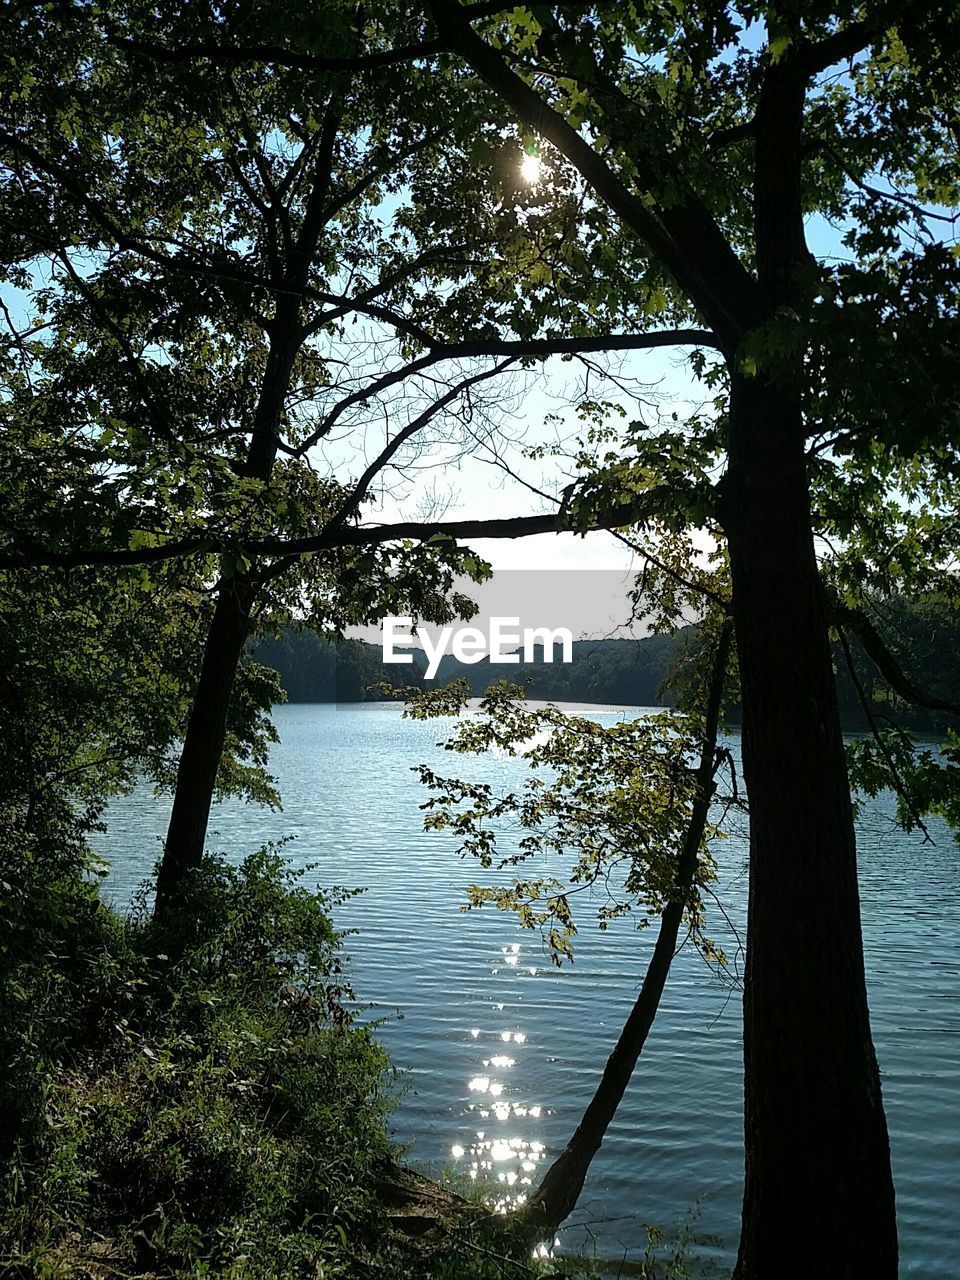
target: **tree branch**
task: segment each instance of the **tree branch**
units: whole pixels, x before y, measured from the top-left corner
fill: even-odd
[[[601,337],[532,339],[528,340],[481,340],[442,345],[431,345],[427,353],[384,375],[371,384],[352,393],[334,407],[312,433],[296,447],[296,456],[302,456],[327,435],[346,410],[369,399],[401,381],[443,361],[487,357],[516,359],[526,357],[542,359],[553,355],[580,354],[587,352],[642,350],[675,345],[688,345],[718,347],[716,336],[708,330],[692,329],[673,329],[636,335],[618,334]]]
[[[546,104],[530,86],[512,70],[501,54],[477,35],[469,26],[469,13],[455,0],[429,0],[430,9],[441,35],[526,123],[553,144],[579,171],[596,192],[653,251],[717,332],[723,350],[734,352],[753,313],[755,282],[718,230],[709,246],[683,233],[679,239],[674,235],[687,210],[681,202],[654,212],[626,186],[591,145],[555,110]],[[655,193],[656,183],[648,172],[647,187]],[[703,218],[694,219],[702,233]]]
[[[429,347],[434,341],[421,326],[385,306],[369,301],[428,261],[442,259],[449,249],[429,250],[399,271],[392,273],[387,282],[378,282],[356,298],[347,298],[318,289],[290,277],[264,278],[244,271],[237,260],[220,261],[204,260],[192,254],[168,252],[130,234],[90,192],[83,179],[72,173],[68,166],[44,154],[26,140],[0,128],[0,142],[18,153],[85,211],[109,241],[124,251],[139,255],[151,263],[182,276],[200,275],[215,280],[227,280],[280,297],[289,296],[332,305],[333,309],[306,328],[305,334],[354,311],[382,321]],[[37,242],[49,251],[50,245],[39,236]]]
[[[707,137],[707,145],[712,149],[717,150],[736,145],[744,141],[752,140],[755,136],[755,120],[752,118],[747,121],[714,131]]]
[[[488,519],[466,519],[457,521],[401,522],[376,526],[331,527],[318,534],[293,539],[275,538],[243,539],[199,534],[155,546],[121,550],[107,549],[60,551],[39,548],[26,552],[0,550],[0,570],[77,567],[81,566],[122,567],[162,562],[194,554],[241,553],[249,557],[266,556],[286,557],[351,546],[370,546],[399,541],[426,542],[436,538],[455,540],[470,539],[514,539],[547,533],[574,532],[582,536],[589,532],[630,527],[649,514],[648,492],[644,502],[622,507],[600,518],[589,528],[571,527],[560,510],[538,515]]]
[[[261,62],[291,69],[324,73],[372,71],[429,57],[446,51],[446,44],[442,38],[420,40],[395,48],[350,55],[330,56],[298,52],[280,45],[266,44],[233,45],[204,41],[170,47],[155,42],[108,34],[105,40],[113,47],[160,62],[177,65],[197,59],[233,65]],[[464,13],[470,21],[510,11],[514,6],[501,0],[479,0],[464,7]],[[594,0],[564,0],[564,7],[589,8]]]
[[[856,635],[864,651],[888,685],[907,702],[929,710],[943,712],[960,717],[960,705],[927,693],[914,684],[904,672],[867,616],[859,610],[838,606],[833,612],[838,623],[845,625]]]
[[[328,527],[340,525],[355,514],[367,493],[372,482],[403,445],[432,421],[435,416],[475,386],[504,372],[515,361],[507,359],[495,366],[459,383],[414,418],[393,437],[364,471],[329,523]]]
[[[795,57],[789,59],[804,76],[811,77],[842,61],[848,60],[870,45],[880,33],[876,27],[865,21],[859,21],[816,42],[799,44]]]
[[[175,446],[179,443],[166,415],[155,401],[141,363],[125,330],[111,315],[88,282],[77,272],[66,250],[58,250],[55,255],[75,286],[85,297],[103,329],[116,341],[135,384],[141,405],[156,433],[169,444]]]

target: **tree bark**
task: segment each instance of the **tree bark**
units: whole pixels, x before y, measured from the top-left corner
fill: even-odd
[[[639,993],[597,1087],[571,1140],[551,1166],[531,1197],[525,1213],[532,1240],[552,1235],[577,1204],[590,1166],[619,1107],[654,1020],[676,949],[677,939],[696,870],[714,786],[717,741],[731,629],[729,621],[724,624],[716,652],[708,695],[704,733],[696,777],[696,795],[677,865],[674,894],[662,914],[657,940]]]
[[[869,1020],[863,963],[853,820],[829,643],[826,611],[814,549],[799,392],[734,372],[731,390],[729,471],[725,481],[723,520],[729,544],[742,695],[743,766],[750,806],[750,880],[744,1008],[746,1178],[736,1280],[770,1280],[799,1275],[825,1280],[890,1280],[897,1275],[897,1237],[888,1141]]]
[[[225,741],[230,700],[248,631],[250,613],[255,593],[247,575],[227,580],[221,587],[205,644],[200,674],[191,709],[178,768],[174,800],[157,881],[156,908],[158,915],[169,908],[185,875],[199,864],[203,851],[216,780]]]

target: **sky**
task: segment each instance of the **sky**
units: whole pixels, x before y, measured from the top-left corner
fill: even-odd
[[[450,449],[428,452],[412,473],[390,478],[388,491],[375,490],[376,502],[364,506],[363,523],[376,524],[427,517],[449,520],[502,518],[553,511],[554,504],[526,487],[523,481],[548,495],[559,493],[574,476],[566,459],[525,460],[522,448],[553,443],[559,436],[571,443],[582,427],[571,403],[585,374],[581,365],[554,358],[543,363],[543,374],[527,384],[516,383],[517,393],[503,412],[502,430],[494,433],[496,443],[504,442],[503,455],[517,479],[496,465],[493,450],[483,445],[454,457]],[[641,403],[591,374],[589,395],[621,403],[625,411],[624,423],[639,417],[652,426],[659,416],[676,410],[682,417],[705,396],[685,365],[690,348],[675,348],[612,357],[611,364],[619,380],[642,397]],[[635,555],[611,534],[602,531],[584,536],[564,532],[510,540],[474,539],[469,544],[497,570],[576,569],[587,571],[625,570],[635,566]],[[325,460],[341,474],[358,472],[360,457],[369,461],[384,444],[384,429],[375,424],[368,429],[361,452],[351,455],[355,434],[325,450]],[[545,421],[548,415],[562,415],[563,424]]]
[[[519,626],[568,627],[574,639],[630,638],[649,633],[647,619],[632,619],[628,596],[643,565],[634,552],[608,532],[600,531],[583,536],[565,532],[510,540],[470,539],[470,547],[493,565],[493,581],[479,585],[464,581],[458,587],[479,606],[471,624],[487,631],[490,616],[517,617]],[[553,510],[552,505],[482,458],[483,450],[458,460],[456,466],[429,466],[409,488],[386,496],[383,502],[365,509],[362,523],[373,524],[416,517],[423,492],[441,490],[450,502],[442,519],[500,518]],[[611,386],[602,389],[593,377],[590,393],[621,401],[630,419],[640,417],[653,424],[659,415],[688,412],[704,393],[686,367],[688,348],[654,350],[615,358],[618,380],[634,379],[643,384],[640,405]],[[581,428],[568,404],[580,367],[554,358],[544,363],[544,375],[519,401],[506,429],[521,432],[528,446],[556,438],[557,426],[544,422],[546,415],[565,412],[564,434]],[[523,461],[514,449],[510,454],[511,468],[543,492],[558,492],[570,475],[556,460]],[[379,628],[353,628],[349,634],[379,644]],[[439,629],[430,627],[431,642],[435,644]],[[370,454],[382,441],[367,441]]]
[[[510,517],[552,511],[553,505],[492,464],[489,450],[480,447],[465,456],[454,457],[449,450],[429,450],[417,465],[420,469],[364,509],[363,522],[374,524],[421,518],[465,519]],[[520,445],[548,444],[557,438],[558,426],[544,422],[548,414],[560,414],[565,418],[564,436],[571,440],[579,427],[571,405],[584,372],[583,366],[554,358],[543,363],[536,383],[524,389],[502,415],[506,457],[520,478],[549,494],[559,493],[574,475],[557,460],[524,461]],[[609,383],[601,384],[595,376],[587,388],[592,396],[622,403],[627,421],[641,416],[650,425],[675,411],[682,421],[712,394],[691,375],[688,346],[592,358],[597,365],[607,360],[619,379],[642,396],[642,403],[633,402]],[[475,539],[469,544],[497,570],[578,570],[590,573],[638,569],[637,556],[611,534],[600,530],[585,537],[566,532],[511,540]],[[357,473],[383,446],[385,435],[373,425],[357,452],[355,434],[341,442],[352,454],[335,445],[325,456],[339,475]],[[823,261],[851,260],[841,241],[842,232],[818,216],[810,216],[806,225],[809,249]],[[709,544],[705,534],[700,540],[704,548]]]
[[[638,568],[635,555],[611,534],[601,531],[584,537],[563,533],[512,540],[473,540],[470,546],[488,560],[496,571],[579,571],[590,574],[624,572]],[[435,485],[449,498],[446,519],[505,517],[548,510],[550,506],[477,457],[442,465],[439,474],[424,473],[420,484]],[[658,401],[662,414],[675,410],[681,421],[710,394],[693,378],[686,363],[689,348],[631,354],[619,367],[650,388],[649,398]],[[551,429],[544,426],[544,415],[555,411],[569,389],[571,365],[554,360],[545,362],[543,385],[532,391],[517,408],[511,425],[530,444],[551,438]],[[816,213],[806,218],[807,244],[816,257],[831,264],[853,260],[850,251],[841,243],[845,227],[836,227]],[[370,523],[410,517],[416,510],[416,490],[408,494],[388,496],[379,509],[368,509],[364,518]],[[545,464],[514,462],[524,478],[549,492],[558,492],[570,477]],[[739,43],[748,48],[761,48],[766,37],[763,23],[756,22],[742,32]],[[535,185],[541,178],[530,154],[523,157],[524,176]],[[871,178],[876,188],[891,189],[881,173]],[[846,73],[834,67],[823,73],[825,77]],[[643,411],[648,420],[656,411],[646,407]],[[628,404],[628,418],[640,415]],[[602,396],[603,392],[593,387],[593,395]],[[706,534],[698,540],[707,547]]]

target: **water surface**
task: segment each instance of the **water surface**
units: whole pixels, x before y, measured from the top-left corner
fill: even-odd
[[[584,922],[573,966],[558,972],[545,956],[539,939],[491,910],[462,914],[463,886],[486,874],[458,857],[450,835],[421,831],[423,790],[412,767],[423,760],[442,772],[494,779],[518,772],[517,761],[456,757],[436,747],[445,724],[403,721],[395,705],[297,705],[275,712],[281,740],[271,759],[285,802],[280,814],[230,802],[215,809],[209,844],[239,858],[269,840],[295,836],[285,852],[296,863],[316,863],[319,882],[367,888],[342,910],[338,921],[359,931],[349,944],[355,988],[387,1018],[380,1033],[406,1078],[407,1092],[394,1120],[397,1137],[410,1143],[409,1158],[439,1172],[445,1165],[490,1181],[504,1201],[526,1193],[542,1165],[571,1134],[638,989],[654,937],[623,920],[602,935]],[[860,871],[870,1002],[892,1142],[904,1276],[941,1280],[957,1275],[956,1243],[960,1238],[960,927],[957,845],[944,825],[933,822],[934,846],[896,830],[891,798],[867,804],[859,822]],[[705,1272],[727,1274],[735,1252],[742,1174],[740,1011],[738,990],[714,977],[689,946],[675,960],[656,1023],[629,1089],[562,1240],[616,1260],[643,1253],[645,1222],[668,1228],[694,1214]],[[159,853],[168,807],[145,789],[114,804],[99,849],[113,861],[112,893],[127,900]],[[718,894],[735,929],[743,931],[746,897],[743,840],[734,838],[720,846]],[[735,959],[737,941],[716,911],[712,930]],[[590,711],[607,724],[625,713]]]

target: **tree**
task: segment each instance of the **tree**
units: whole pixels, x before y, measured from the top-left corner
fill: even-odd
[[[455,831],[463,854],[472,854],[485,867],[512,872],[510,884],[468,888],[469,907],[488,905],[514,913],[522,928],[539,930],[555,964],[573,958],[580,893],[602,885],[604,893],[595,915],[602,930],[616,917],[638,912],[638,930],[659,916],[657,936],[638,995],[576,1130],[521,1208],[530,1243],[551,1237],[576,1206],[590,1167],[621,1102],[654,1022],[682,926],[709,963],[727,963],[704,930],[703,890],[715,876],[710,844],[722,834],[727,809],[741,807],[731,753],[719,746],[719,734],[730,690],[732,625],[725,606],[723,571],[708,573],[694,565],[688,549],[682,585],[669,569],[650,576],[633,600],[671,619],[679,594],[702,614],[697,654],[681,659],[685,671],[676,671],[680,709],[604,726],[586,717],[567,714],[553,706],[532,710],[525,707],[523,687],[499,682],[488,687],[477,714],[461,722],[445,747],[460,753],[498,752],[523,757],[530,770],[521,789],[501,792],[488,783],[442,777],[421,764],[420,778],[434,793],[424,805],[426,829]],[[466,679],[435,690],[408,690],[406,715],[417,718],[461,712],[472,692]],[[716,807],[718,778],[725,766],[733,773],[731,793]],[[500,836],[513,829],[514,840],[505,851]]]
[[[891,23],[909,15],[880,5],[863,19],[840,5],[804,13],[791,6],[747,8],[744,17],[763,19],[766,39],[756,55],[743,43],[725,5],[631,9],[599,4],[571,18],[564,6],[538,6],[492,24],[488,40],[474,32],[469,13],[450,0],[434,0],[430,9],[440,35],[526,124],[574,165],[642,248],[647,290],[665,276],[676,309],[692,308],[713,330],[723,353],[729,394],[724,417],[726,470],[713,501],[729,547],[743,707],[744,766],[751,805],[751,879],[745,1000],[746,1180],[738,1278],[797,1273],[796,1224],[815,1249],[817,1274],[893,1276],[898,1268],[894,1200],[878,1073],[870,1033],[861,949],[853,822],[828,639],[829,620],[815,553],[806,443],[815,428],[805,398],[810,322],[826,276],[806,247],[803,216],[830,192],[840,206],[849,172],[861,187],[880,156],[900,155],[900,138],[876,130],[870,155],[856,146],[821,179],[810,156],[821,160],[847,116],[869,108],[870,80],[851,71],[843,89],[819,88],[816,77],[874,47],[874,68],[923,25],[891,35]]]
[[[131,790],[139,777],[167,787],[175,773],[178,739],[191,688],[195,650],[209,621],[211,603],[201,573],[172,562],[150,575],[137,565],[106,575],[89,568],[41,570],[30,575],[0,570],[0,744],[5,766],[0,802],[4,826],[25,849],[34,845],[63,868],[84,863],[83,843],[111,795]],[[8,368],[6,416],[0,442],[0,503],[7,518],[29,534],[47,537],[51,526],[63,520],[62,496],[89,479],[84,451],[71,446],[74,425],[59,405],[48,416],[39,402],[25,421],[17,415],[16,374]],[[267,716],[279,693],[275,674],[253,661],[245,661],[239,673],[237,692],[229,717],[219,781],[222,792],[273,803],[275,796],[263,771],[268,745],[275,737]]]
[[[74,448],[84,453],[87,480],[63,496],[69,517],[62,529],[46,526],[46,554],[38,557],[28,514],[9,529],[7,565],[98,563],[106,568],[179,557],[204,566],[215,600],[184,736],[158,889],[158,909],[202,852],[239,663],[251,627],[268,628],[297,610],[325,630],[407,609],[443,619],[454,570],[483,573],[479,560],[457,548],[448,530],[417,523],[408,531],[419,542],[403,550],[403,526],[357,537],[353,524],[374,488],[430,444],[452,456],[477,434],[483,384],[525,359],[596,349],[613,338],[529,339],[537,322],[536,295],[498,294],[490,263],[531,265],[515,207],[492,196],[485,163],[501,144],[494,125],[479,124],[484,142],[477,152],[475,112],[444,113],[414,70],[371,76],[351,58],[317,57],[309,69],[274,66],[258,57],[217,63],[202,83],[192,74],[201,52],[164,54],[163,40],[178,46],[198,32],[188,14],[161,18],[133,3],[106,16],[80,6],[53,11],[25,5],[9,56],[8,123],[0,129],[13,282],[31,295],[37,314],[24,325],[10,320],[10,343],[25,359],[18,412],[54,411],[76,389]],[[373,33],[358,31],[351,6],[323,0],[303,38],[321,44],[333,30],[344,45],[390,43],[402,16],[386,11]],[[315,473],[316,449],[349,429],[356,444],[347,465]],[[243,25],[248,9],[242,4],[211,21],[214,31]],[[463,176],[437,183],[440,156]],[[284,25],[282,13],[258,11],[258,19]],[[365,433],[381,430],[383,446],[366,446]],[[669,341],[670,334],[640,339],[641,346]],[[36,289],[41,264],[51,275]]]

